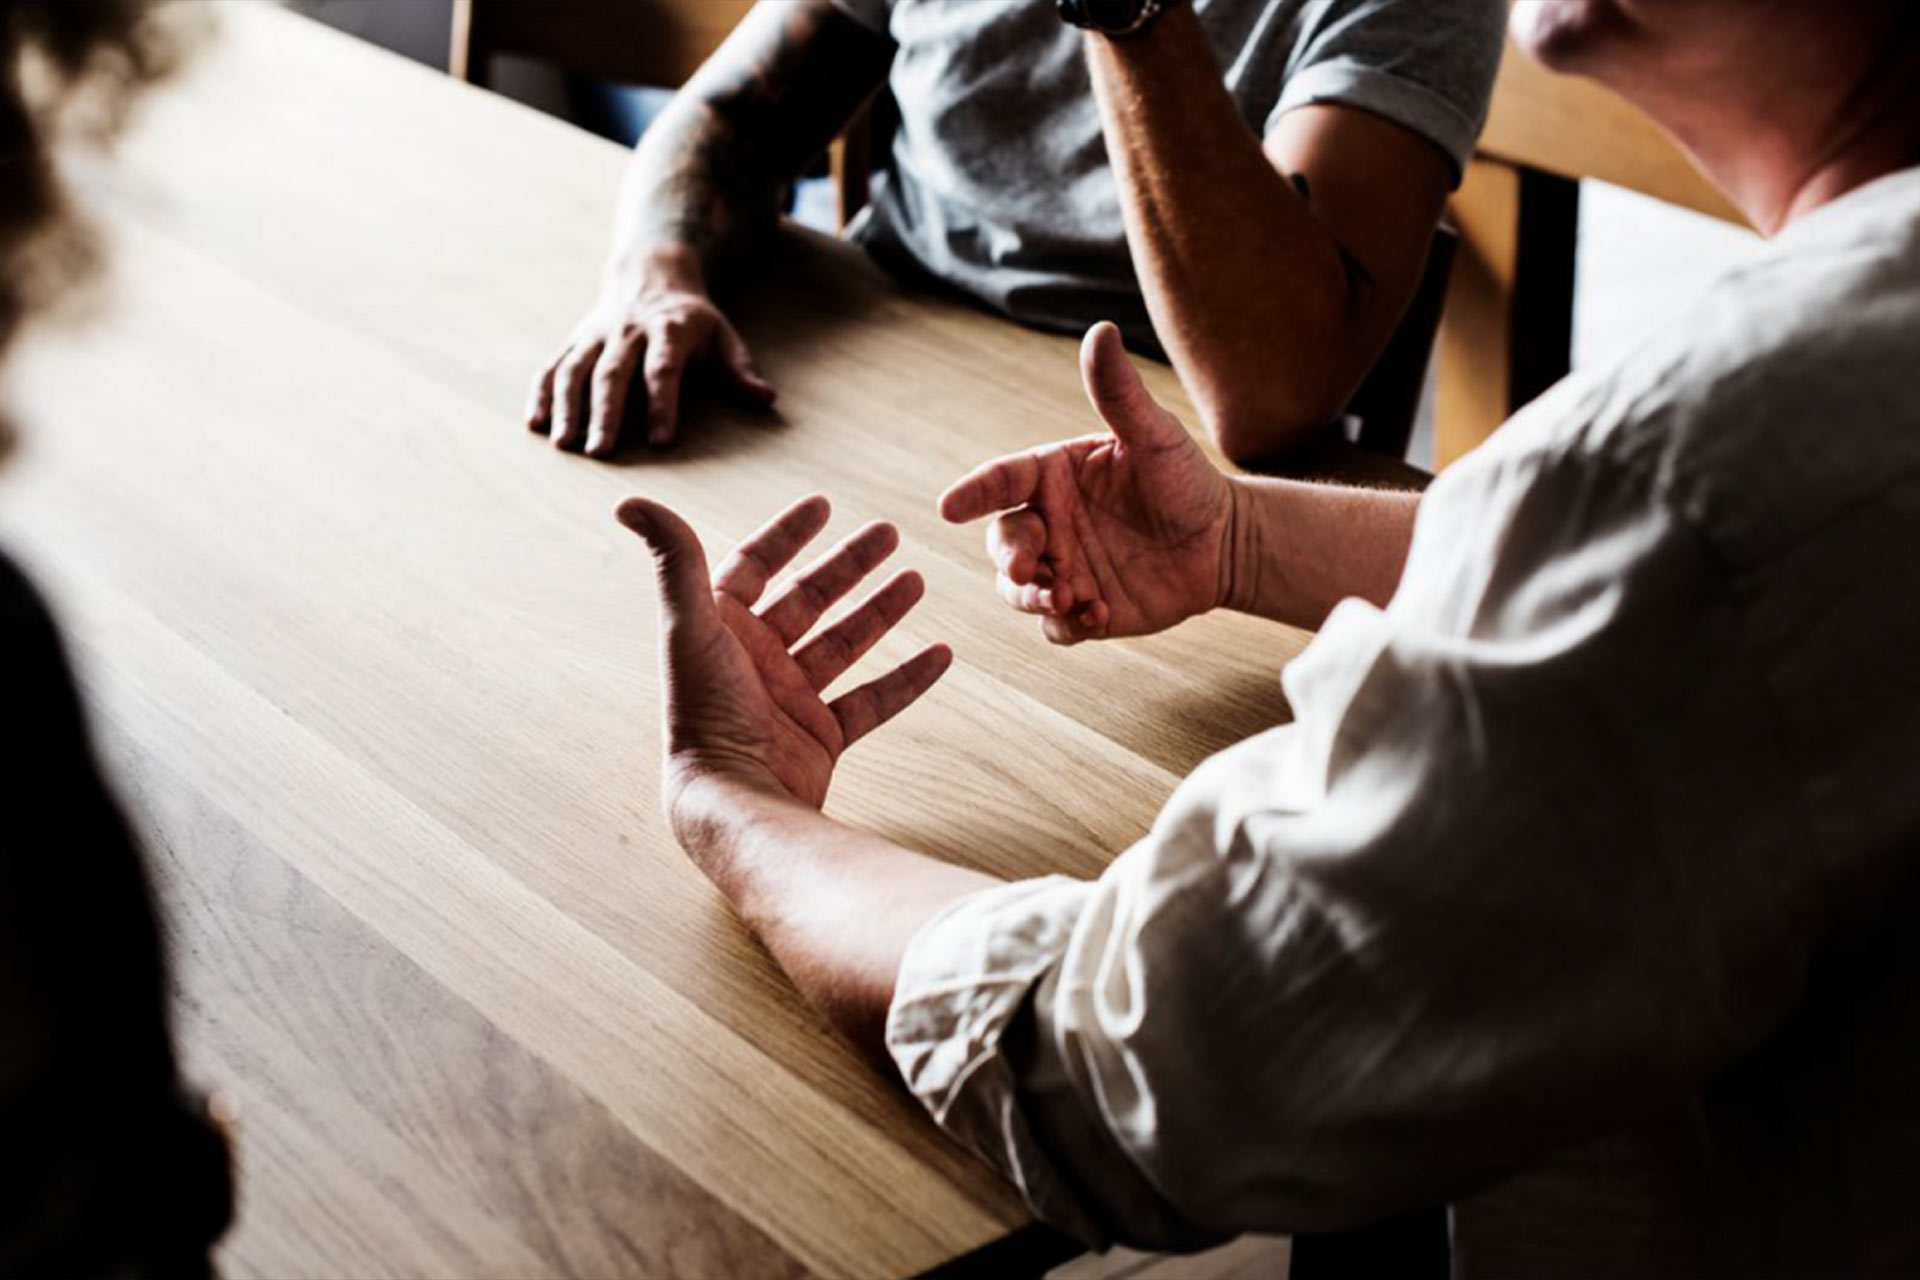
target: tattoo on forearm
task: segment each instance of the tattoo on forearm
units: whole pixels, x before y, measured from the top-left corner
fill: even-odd
[[[782,190],[843,126],[884,77],[893,53],[890,44],[821,0],[803,0],[756,8],[743,31],[707,65],[654,127],[661,135],[643,142],[630,182],[633,207],[626,226],[641,244],[672,242],[688,245],[708,263],[728,256],[775,219]]]
[[[1364,263],[1335,237],[1335,248],[1341,259],[1352,288],[1357,289],[1372,289],[1377,282]],[[1311,188],[1307,176],[1301,173],[1291,173],[1284,175],[1301,200],[1311,208],[1312,203]]]

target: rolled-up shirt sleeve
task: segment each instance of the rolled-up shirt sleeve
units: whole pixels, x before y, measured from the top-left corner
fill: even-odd
[[[899,975],[887,1039],[908,1084],[941,1124],[1007,1171],[1040,1216],[1088,1240],[1180,1249],[1243,1231],[1331,1230],[1474,1189],[1682,1094],[1758,1040],[1793,1004],[1824,917],[1813,837],[1741,615],[1751,585],[1728,573],[1661,489],[1659,458],[1605,467],[1537,442],[1516,433],[1443,477],[1427,497],[1401,592],[1386,611],[1348,601],[1283,677],[1295,720],[1213,757],[1177,789],[1150,833],[1093,882],[1048,879],[1000,887],[958,902],[914,937]]]
[[[1499,0],[1324,0],[1307,8],[1308,17],[1286,69],[1284,89],[1261,131],[1270,138],[1284,115],[1297,108],[1322,103],[1352,106],[1382,117],[1430,140],[1448,156],[1457,178],[1463,172],[1486,121],[1503,44],[1507,4]]]

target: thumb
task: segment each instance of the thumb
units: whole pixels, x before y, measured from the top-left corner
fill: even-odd
[[[618,521],[645,539],[655,559],[663,619],[668,628],[695,623],[713,612],[712,589],[704,551],[696,534],[677,513],[659,503],[638,496],[624,499],[615,510]]]
[[[1114,324],[1104,320],[1089,329],[1083,341],[1080,358],[1083,381],[1092,406],[1114,435],[1124,444],[1153,450],[1187,437],[1177,419],[1155,401],[1126,355],[1120,332]]]

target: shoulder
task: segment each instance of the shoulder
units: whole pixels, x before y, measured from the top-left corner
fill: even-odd
[[[1270,0],[1270,12],[1290,11],[1295,19],[1288,25],[1291,47],[1268,60],[1285,75],[1285,87],[1269,128],[1288,110],[1315,103],[1347,104],[1388,119],[1434,142],[1462,172],[1486,119],[1504,41],[1506,8],[1504,0],[1312,0],[1304,5]]]
[[[1920,169],[1887,180],[1885,190],[1866,189],[1785,234],[1757,261],[1719,280],[1699,301],[1627,356],[1606,367],[1571,377],[1520,414],[1487,446],[1487,462],[1508,467],[1629,475],[1708,539],[1731,565],[1750,565],[1774,556],[1920,471],[1920,366],[1913,336],[1920,331],[1920,175]]]

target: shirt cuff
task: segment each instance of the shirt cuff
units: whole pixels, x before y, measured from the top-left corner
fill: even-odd
[[[1386,71],[1342,59],[1310,65],[1288,81],[1281,98],[1267,119],[1263,136],[1270,137],[1280,118],[1290,110],[1318,103],[1334,103],[1356,107],[1398,124],[1435,143],[1454,164],[1456,184],[1477,144],[1480,126],[1445,97],[1413,81]]]
[[[1019,1083],[1002,1050],[1002,1039],[1035,988],[1060,961],[1094,885],[1056,876],[995,887],[963,898],[926,923],[910,940],[900,968],[886,1026],[886,1045],[906,1084],[938,1124],[999,1168],[1015,1184],[1037,1216],[1099,1248],[1106,1244],[1105,1234],[1078,1203],[1033,1136],[1019,1107]]]

